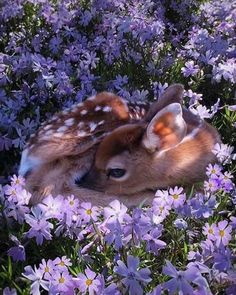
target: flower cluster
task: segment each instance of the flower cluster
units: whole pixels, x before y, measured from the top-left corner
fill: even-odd
[[[32,294],[39,294],[43,289],[52,294],[72,294],[77,291],[83,294],[112,294],[122,294],[126,292],[130,294],[141,294],[148,291],[152,294],[159,294],[167,289],[170,295],[176,292],[200,294],[210,294],[223,283],[230,291],[235,274],[233,266],[233,254],[230,242],[235,239],[236,218],[227,213],[228,218],[223,218],[225,210],[235,202],[228,197],[235,191],[231,173],[223,172],[223,168],[217,164],[209,164],[206,170],[207,180],[204,185],[204,191],[187,193],[183,187],[176,187],[165,190],[157,190],[151,208],[135,208],[131,211],[124,205],[116,200],[111,202],[108,206],[103,208],[94,206],[87,202],[81,202],[72,195],[65,198],[61,196],[54,198],[49,195],[41,203],[30,208],[28,204],[31,196],[24,188],[24,179],[14,175],[11,179],[11,184],[3,186],[3,194],[1,198],[3,212],[2,216],[13,230],[17,222],[23,230],[10,236],[10,244],[15,243],[7,250],[7,255],[15,261],[27,262],[30,256],[30,247],[42,247],[48,243],[52,245],[58,238],[60,243],[65,240],[70,245],[66,251],[63,245],[60,256],[46,259],[40,255],[37,260],[38,266],[26,265],[22,275],[30,281],[30,289]],[[181,262],[181,269],[176,268],[169,259]],[[160,280],[152,275],[159,271]],[[184,246],[186,252],[177,252]],[[159,261],[156,268],[154,261]],[[171,277],[168,281],[166,276]],[[176,253],[171,252],[175,249]]]

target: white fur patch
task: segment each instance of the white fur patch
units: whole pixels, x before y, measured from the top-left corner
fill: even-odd
[[[49,136],[53,134],[54,131],[51,129],[49,131],[48,129],[45,133],[45,136]]]
[[[59,133],[54,133],[53,136],[56,137],[60,137],[64,136],[64,133],[60,132],[61,133],[57,132]]]
[[[102,120],[98,122],[98,125],[103,125],[105,122],[105,120]]]
[[[95,100],[96,96],[95,95],[90,97],[86,100],[92,101]]]
[[[95,111],[100,111],[101,110],[101,106],[96,106]]]
[[[77,125],[79,128],[83,128],[85,124],[83,123],[85,122],[81,122]]]
[[[64,122],[67,127],[69,127],[73,125],[75,120],[73,119],[75,118],[70,118],[64,121]]]
[[[85,115],[89,112],[88,111],[84,109],[84,111],[83,109],[80,113],[81,115]]]
[[[103,109],[103,112],[109,112],[113,109],[109,106],[104,106],[106,107],[103,107],[102,111]]]
[[[60,126],[62,127],[58,128],[56,132],[60,132],[58,133],[63,132],[64,132],[68,130],[68,127],[66,126]]]
[[[87,132],[86,132],[82,130],[81,130],[77,132],[77,136],[82,137],[83,137],[87,136]]]
[[[29,156],[29,150],[27,149],[25,149],[22,154],[20,165],[19,171],[19,175],[23,175],[22,176],[26,175],[26,173],[39,165],[41,161],[37,158],[32,156]]]
[[[44,128],[45,131],[51,129],[52,127],[52,125],[50,123],[48,126],[47,124]]]
[[[98,125],[96,123],[92,122],[90,124],[89,122],[90,132],[92,132],[96,129]]]

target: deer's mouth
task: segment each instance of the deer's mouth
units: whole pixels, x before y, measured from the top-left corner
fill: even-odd
[[[75,181],[76,186],[80,188],[84,188],[98,191],[103,192],[104,190],[102,188],[101,184],[99,185],[98,177],[93,174],[95,173],[87,172],[81,177],[76,178]]]

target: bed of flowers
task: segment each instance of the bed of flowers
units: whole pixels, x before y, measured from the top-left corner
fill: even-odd
[[[129,0],[1,0],[0,5],[0,207],[0,293],[5,295],[26,294],[184,294],[224,294],[231,295],[236,294],[236,193],[234,181],[235,170],[236,114],[235,95],[236,69],[236,55],[235,38],[236,0],[191,1],[181,0]],[[118,201],[114,201],[104,208],[97,207],[85,202],[81,202],[73,196],[58,196],[54,199],[49,195],[42,203],[33,207],[29,206],[30,194],[24,187],[24,178],[17,176],[20,154],[26,141],[42,122],[49,118],[56,112],[83,100],[99,91],[106,90],[112,91],[129,100],[156,100],[168,85],[175,82],[185,85],[184,102],[192,111],[216,126],[222,137],[222,143],[213,147],[219,163],[207,166],[205,182],[186,188],[179,186],[156,191],[152,206],[129,209]]]

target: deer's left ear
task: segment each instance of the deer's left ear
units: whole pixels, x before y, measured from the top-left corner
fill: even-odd
[[[172,103],[157,113],[148,125],[142,142],[144,147],[150,152],[154,152],[157,150],[163,150],[171,148],[177,145],[183,139],[186,134],[187,127],[182,115],[182,109],[180,103]]]

